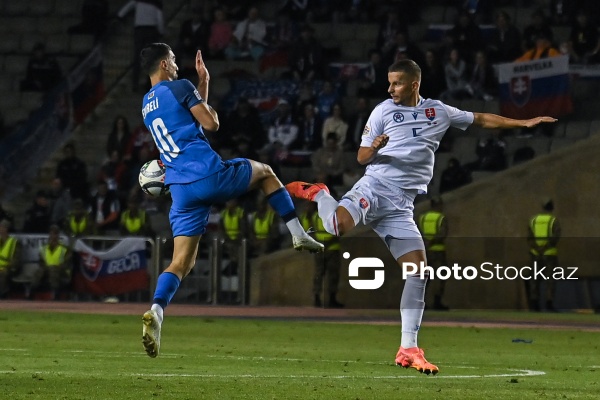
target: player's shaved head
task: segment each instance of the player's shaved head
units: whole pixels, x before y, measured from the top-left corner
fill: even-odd
[[[151,75],[157,71],[159,67],[161,60],[168,58],[171,50],[170,46],[164,43],[153,43],[142,49],[140,54],[141,60],[141,66]]]
[[[388,69],[388,72],[402,72],[407,75],[420,82],[421,78],[421,70],[418,64],[412,60],[399,60],[391,65]]]

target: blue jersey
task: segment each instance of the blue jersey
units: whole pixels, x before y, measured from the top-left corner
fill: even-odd
[[[193,182],[214,174],[224,168],[221,157],[212,149],[206,137],[200,124],[191,113],[190,108],[204,101],[192,83],[187,79],[172,81],[162,81],[154,86],[144,97],[142,105],[142,113],[145,126],[149,129],[160,152],[160,157],[167,168],[165,184],[183,184]]]

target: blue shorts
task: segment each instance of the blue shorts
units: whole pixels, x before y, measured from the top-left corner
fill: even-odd
[[[224,203],[229,200],[240,196],[248,190],[252,173],[252,168],[248,159],[237,158],[224,161],[225,168],[212,175],[187,184],[171,184],[169,188],[171,193],[172,201],[169,217],[173,236],[196,236],[205,233],[211,206],[216,203]]]

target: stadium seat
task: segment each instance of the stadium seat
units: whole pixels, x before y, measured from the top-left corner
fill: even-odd
[[[20,99],[19,103],[23,109],[30,111],[38,108],[42,105],[43,99],[43,93],[39,92],[24,92],[20,94]]]
[[[314,31],[314,37],[320,40],[320,41],[331,38],[332,36],[332,24],[326,23],[316,23],[311,25]]]
[[[47,35],[50,34],[54,34],[64,32],[67,30],[65,26],[66,24],[58,18],[52,16],[44,18],[44,23],[39,24],[35,27],[37,32]],[[48,47],[52,43],[47,42]]]
[[[25,55],[9,55],[5,57],[4,67],[4,71],[11,74],[25,72],[27,67],[29,57]]]
[[[230,88],[230,81],[226,78],[217,77],[211,80],[210,87],[211,94],[219,98],[221,98],[229,92]]]
[[[69,46],[69,43],[71,38],[68,34],[59,32],[58,33],[48,34],[49,39],[46,43],[46,51],[51,54],[56,54],[71,53]]]
[[[496,114],[500,114],[500,108],[499,101],[497,100],[492,100],[490,101],[486,101],[484,104],[483,112]]]
[[[79,16],[81,9],[81,4],[82,0],[56,0],[55,7],[55,14],[63,16]]]
[[[341,56],[343,61],[355,62],[366,61],[367,59],[367,52],[365,48],[365,42],[354,39],[349,39],[341,43]]]
[[[473,181],[476,181],[491,177],[492,176],[496,173],[495,172],[489,171],[472,171],[471,175]]]
[[[335,40],[340,42],[349,41],[352,39],[355,39],[356,35],[355,33],[357,28],[357,26],[353,24],[333,24],[331,29],[332,35]]]
[[[482,100],[474,99],[466,99],[461,102],[461,109],[468,111],[480,113],[484,111],[485,104],[486,102]]]
[[[567,125],[565,131],[565,138],[577,140],[585,138],[589,136],[590,122],[588,121],[570,121]]]
[[[368,42],[370,46],[374,46],[376,42],[379,28],[377,24],[355,24],[354,29],[356,30],[355,34],[357,39],[362,40]]]
[[[76,54],[83,54],[89,52],[92,48],[94,43],[94,39],[92,35],[71,35],[69,43],[69,52]]]
[[[470,162],[475,161],[477,157],[476,154],[476,148],[479,138],[475,135],[466,134],[466,135],[457,137],[454,141],[453,146],[453,150],[452,152],[461,163],[462,164]]]

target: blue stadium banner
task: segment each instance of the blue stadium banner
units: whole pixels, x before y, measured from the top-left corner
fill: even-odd
[[[74,252],[78,261],[73,278],[74,291],[81,293],[89,293],[99,295],[116,295],[134,291],[148,289],[149,277],[147,270],[148,262],[146,254],[146,243],[144,238],[132,237],[125,238],[107,250],[96,250],[88,246],[81,240],[77,240],[74,246]]]

